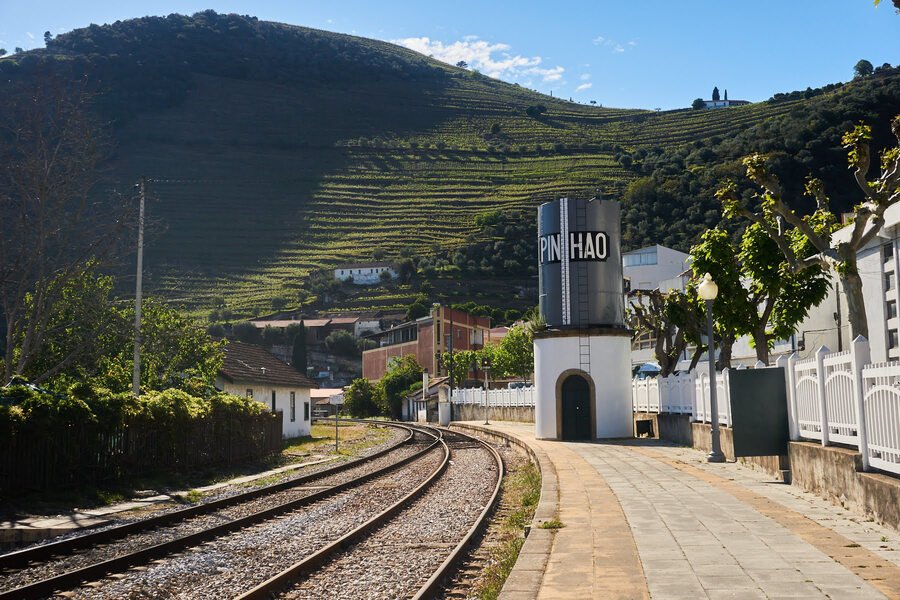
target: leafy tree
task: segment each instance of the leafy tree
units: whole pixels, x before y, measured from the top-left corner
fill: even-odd
[[[407,391],[415,384],[421,380],[423,370],[412,355],[391,359],[388,370],[378,383],[378,390],[377,399],[383,414],[396,418],[401,418],[402,399],[407,395]]]
[[[308,364],[306,330],[305,326],[301,320],[293,339],[292,356],[291,361],[294,368],[306,375]]]
[[[469,372],[472,370],[473,364],[477,364],[479,360],[477,352],[472,350],[460,350],[462,351],[444,352],[441,356],[441,365],[450,374],[452,369],[453,383],[457,386],[463,383],[468,377]]]
[[[43,39],[45,44],[45,46],[49,46],[50,42],[52,41],[53,37],[50,31],[45,31],[43,35]]]
[[[276,312],[281,311],[288,305],[288,299],[280,296],[276,296],[271,299],[271,303],[272,307]]]
[[[854,78],[859,78],[871,76],[874,72],[874,68],[871,62],[867,60],[863,59],[857,62],[854,67]]]
[[[328,352],[339,356],[350,357],[355,357],[359,355],[359,352],[356,341],[352,334],[345,330],[335,330],[328,335],[324,340],[324,344]]]
[[[77,276],[59,277],[60,281],[52,281],[46,288],[56,290],[45,311],[40,328],[33,331],[41,339],[32,345],[31,356],[19,373],[38,385],[62,375],[69,379],[81,380],[96,374],[98,362],[104,353],[129,345],[133,337],[130,324],[120,312],[115,309],[110,295],[114,285],[111,277],[98,275],[92,263]],[[13,341],[11,359],[23,355],[25,332]],[[38,301],[33,294],[27,294],[24,307],[28,313],[33,313],[32,303]]]
[[[691,342],[695,346],[695,351],[692,359],[691,368],[695,367],[704,348],[700,343],[701,326],[704,321],[702,310],[697,300],[695,290],[689,290],[687,294],[674,290],[664,293],[657,290],[634,290],[627,295],[629,300],[626,312],[626,322],[637,334],[650,333],[655,340],[654,355],[661,369],[660,375],[666,377],[675,371],[681,356]]]
[[[232,333],[236,340],[251,344],[261,344],[262,340],[262,334],[259,328],[255,327],[252,323],[244,321],[234,324],[232,328]]]
[[[7,50],[4,48],[0,48],[0,56],[4,56],[7,54]]]
[[[809,308],[821,302],[827,293],[829,284],[826,274],[819,268],[808,269],[794,274],[774,243],[757,224],[750,224],[740,237],[739,252],[735,253],[735,245],[727,232],[719,228],[706,231],[700,243],[691,248],[692,269],[697,280],[706,272],[710,272],[719,288],[719,294],[715,301],[713,313],[719,335],[731,344],[740,335],[751,336],[758,360],[768,364],[770,350],[775,340],[785,338],[792,334],[797,324],[807,315]],[[794,233],[792,241],[802,243]]]
[[[466,61],[461,61],[463,60],[459,61],[458,61],[455,66],[456,66],[463,69],[468,68],[468,65]]]
[[[377,389],[369,380],[362,378],[358,378],[353,381],[344,394],[344,401],[342,410],[355,417],[365,418],[377,415],[380,411],[376,401],[377,397]]]
[[[697,110],[705,108],[706,104],[702,98],[696,98],[692,103],[691,107],[693,108],[691,109]]]
[[[529,376],[534,370],[533,334],[527,326],[514,326],[508,330],[507,334],[495,349],[492,358],[492,370],[496,377],[519,377],[523,382],[527,382]]]
[[[424,301],[418,298],[408,306],[406,314],[406,319],[411,321],[428,315],[430,314],[430,308]]]
[[[141,389],[146,390],[182,389],[194,393],[201,391],[209,392],[224,358],[223,349],[224,341],[213,341],[205,329],[160,299],[148,297],[142,305],[141,336]],[[125,392],[131,389],[132,379],[133,345],[130,336],[119,335],[119,344],[105,349],[99,360],[98,374],[94,379],[102,386],[114,392]],[[133,305],[121,311],[122,322],[131,325],[135,319]]]
[[[720,95],[719,91],[717,87],[714,87],[712,93],[712,100],[715,101],[719,101],[720,99]]]
[[[79,85],[66,85],[49,75],[34,86],[7,84],[0,112],[0,235],[0,312],[5,318],[3,384],[16,375],[34,372],[30,364],[41,354],[51,320],[65,290],[82,284],[87,273],[114,254],[122,238],[123,216],[121,208],[103,208],[91,200],[98,177],[98,168],[105,156],[104,136],[89,111],[89,97]],[[115,207],[115,201],[102,206]]]
[[[813,215],[801,216],[785,203],[780,180],[770,172],[762,155],[755,154],[743,160],[749,178],[762,189],[760,212],[753,212],[744,206],[736,193],[737,187],[733,181],[726,182],[716,195],[722,200],[726,218],[741,216],[754,223],[775,242],[794,274],[812,268],[835,271],[847,298],[852,338],[859,335],[868,338],[868,327],[863,300],[862,282],[857,263],[857,252],[864,247],[877,235],[884,223],[884,211],[900,199],[900,115],[892,121],[892,130],[897,140],[897,146],[885,149],[881,156],[881,174],[874,180],[869,180],[871,128],[866,125],[858,125],[844,135],[843,142],[848,154],[850,166],[855,168],[855,180],[864,196],[864,201],[856,206],[849,240],[836,242],[831,238],[839,220],[828,208],[828,200],[822,181],[811,177],[807,182],[806,193],[816,199],[817,207]]]

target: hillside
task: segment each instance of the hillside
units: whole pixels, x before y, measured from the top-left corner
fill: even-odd
[[[478,230],[475,217],[496,210],[520,210],[529,219],[538,203],[565,195],[622,195],[629,182],[654,173],[647,161],[677,150],[717,149],[725,143],[786,119],[802,119],[810,106],[864,85],[847,85],[811,98],[797,97],[723,110],[656,112],[600,108],[564,102],[436,61],[388,43],[208,11],[189,17],[146,18],[77,30],[54,39],[47,48],[0,60],[4,81],[29,80],[51,69],[69,78],[86,74],[98,92],[97,109],[111,124],[116,149],[106,186],[126,189],[143,174],[151,180],[149,212],[160,224],[150,233],[145,256],[150,290],[186,301],[202,313],[221,296],[234,312],[269,311],[273,296],[295,303],[311,272],[341,263],[368,259],[377,251],[392,259],[402,254],[448,256]],[[717,221],[716,204],[709,196],[694,198],[694,208],[625,205],[625,243],[629,248],[660,241],[685,249],[698,229]],[[415,289],[409,287],[367,292],[342,303],[344,307],[364,308],[407,304]],[[677,235],[660,238],[659,231],[670,217],[688,221]],[[482,301],[502,305],[510,288],[494,288]],[[511,269],[510,285],[527,283],[527,271]],[[452,294],[453,277],[439,286]],[[881,78],[896,85],[897,74]]]

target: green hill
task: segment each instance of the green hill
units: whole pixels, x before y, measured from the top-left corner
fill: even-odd
[[[127,188],[142,175],[151,179],[149,213],[160,224],[149,236],[145,258],[150,290],[185,300],[201,312],[222,296],[237,313],[270,309],[273,296],[286,298],[293,304],[314,270],[371,258],[375,250],[391,259],[403,254],[451,256],[453,251],[472,243],[476,216],[499,209],[524,211],[522,219],[533,219],[536,204],[565,195],[623,195],[628,183],[642,177],[674,178],[680,170],[720,174],[734,168],[735,138],[750,144],[781,121],[808,122],[810,107],[872,87],[898,84],[894,69],[873,81],[724,110],[659,112],[601,108],[565,102],[445,64],[388,43],[209,11],[188,17],[145,18],[76,30],[53,39],[47,48],[0,60],[4,83],[42,76],[48,69],[72,78],[86,74],[98,93],[97,109],[112,125],[116,153],[107,179],[110,187]],[[671,206],[625,205],[625,246],[662,242],[686,248],[696,232],[717,220],[716,204],[707,194],[687,200],[675,189]],[[415,291],[409,286],[365,291],[342,302],[345,307],[405,306]],[[448,293],[473,294],[471,277],[451,275],[437,286]],[[528,270],[522,260],[490,278],[508,276],[510,286],[527,282]],[[480,301],[504,305],[511,288],[493,285]],[[671,185],[692,192],[690,180]],[[833,144],[813,156],[831,157]],[[674,221],[681,223],[674,234],[664,229]],[[887,93],[895,105],[900,94]],[[856,112],[871,112],[868,103]]]

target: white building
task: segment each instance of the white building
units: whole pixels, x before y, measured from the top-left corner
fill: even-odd
[[[283,438],[290,438],[311,435],[311,388],[317,387],[315,383],[259,346],[232,341],[225,346],[225,359],[216,379],[216,388],[231,394],[252,398],[264,404],[273,412],[279,411],[283,413]]]
[[[344,281],[352,280],[353,284],[368,285],[375,284],[381,281],[382,274],[386,272],[390,274],[391,279],[396,279],[398,275],[394,267],[391,263],[381,262],[375,263],[360,263],[344,265],[334,269],[334,279]]]
[[[683,274],[690,269],[690,256],[685,253],[659,245],[655,245],[628,252],[623,253],[623,272],[626,282],[626,291],[638,289],[650,290],[659,288],[663,292],[673,289],[683,290],[686,280]]]
[[[900,294],[897,283],[897,276],[900,271],[898,260],[900,245],[900,205],[896,204],[886,209],[884,226],[871,242],[857,253],[857,263],[862,282],[864,305],[868,323],[871,358],[872,363],[900,359],[900,349],[898,313]],[[832,351],[848,350],[851,339],[846,297],[836,276],[832,275],[832,288],[828,296],[819,306],[811,309],[809,317],[798,326],[797,337],[803,348],[801,356],[811,355],[819,347],[824,345]],[[838,243],[849,240],[852,230],[852,225],[835,232],[832,243]]]

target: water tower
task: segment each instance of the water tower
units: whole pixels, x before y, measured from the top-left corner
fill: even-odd
[[[538,213],[540,312],[548,327],[534,336],[536,402],[535,413],[536,436],[540,439],[583,440],[631,437],[633,429],[631,393],[631,333],[625,328],[622,262],[620,244],[620,205],[617,201],[564,199],[540,205]]]

